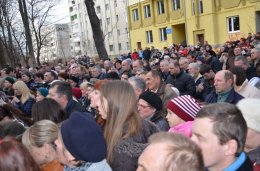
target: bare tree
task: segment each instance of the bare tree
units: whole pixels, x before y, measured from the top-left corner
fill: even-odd
[[[33,66],[36,66],[36,62],[34,52],[32,40],[30,25],[28,15],[27,9],[27,5],[25,0],[18,0],[19,7],[19,11],[21,16],[24,27],[24,31],[26,39],[26,44],[28,48],[29,52],[29,59],[30,59]]]
[[[44,28],[44,27],[48,25],[48,21],[47,20],[50,15],[50,11],[54,8],[58,1],[59,0],[27,0],[28,4],[28,10],[29,10],[28,14],[30,22],[33,32],[35,40],[36,46],[36,61],[39,66],[40,64],[40,52],[43,46],[44,46],[44,42],[46,42],[46,38],[51,34],[51,32],[45,31],[43,35],[42,31]]]
[[[107,59],[108,57],[108,55],[105,46],[104,42],[104,38],[103,33],[100,26],[100,22],[98,17],[95,11],[94,4],[93,0],[85,0],[85,3],[87,10],[89,18],[93,33],[93,36],[95,44],[98,54],[101,59]]]

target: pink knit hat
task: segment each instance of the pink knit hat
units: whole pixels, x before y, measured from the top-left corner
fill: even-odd
[[[186,122],[189,121],[193,121],[196,116],[196,115],[201,108],[201,107],[197,101],[192,97],[189,95],[184,95],[171,99],[167,104],[167,109],[171,110],[173,112],[179,117]]]

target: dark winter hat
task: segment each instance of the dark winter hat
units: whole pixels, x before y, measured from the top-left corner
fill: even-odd
[[[38,88],[37,90],[42,96],[46,97],[48,94],[48,89],[46,88],[40,87],[42,88]]]
[[[145,101],[157,110],[157,111],[162,110],[163,104],[162,106],[162,101],[158,95],[156,93],[148,91],[146,91],[142,93],[139,97],[139,99],[143,99]]]
[[[80,160],[88,162],[99,162],[106,158],[106,153],[107,149],[105,140],[101,129],[97,124],[91,115],[92,114],[80,112],[73,112],[67,120],[63,122],[63,123],[61,127],[61,134],[64,144],[66,148],[76,159],[76,160]]]
[[[15,80],[14,79],[10,77],[6,77],[5,80],[12,84],[14,84]]]
[[[30,72],[26,71],[22,73],[22,75],[26,75],[27,76],[31,79],[31,75]]]
[[[167,104],[167,109],[171,110],[172,112],[178,116],[178,117],[187,122],[188,121],[193,121],[201,107],[196,101],[194,98],[189,95],[184,95],[171,99]]]
[[[74,76],[70,76],[70,78],[69,79],[78,84],[79,82],[79,78],[78,78]]]

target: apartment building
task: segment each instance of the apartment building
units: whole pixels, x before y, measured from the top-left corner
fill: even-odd
[[[127,11],[126,0],[94,0],[96,12],[100,20],[101,28],[103,32],[105,46],[109,56],[117,56],[124,53],[128,53],[130,50],[129,36],[128,32]],[[71,29],[71,51],[74,56],[87,54],[92,57],[97,56],[97,52],[94,43],[92,30],[88,16],[85,4],[85,0],[69,0],[70,11]]]
[[[43,29],[41,33],[42,37],[42,39],[44,39],[43,45],[40,52],[40,61],[42,62],[47,61],[51,61],[59,59],[64,60],[68,59],[71,55],[70,46],[70,33],[69,24],[54,24]],[[33,38],[33,43],[35,51],[35,53],[37,48],[36,46],[36,42],[34,36]]]
[[[186,41],[189,44],[195,44],[199,41],[203,44],[206,39],[211,44],[222,44],[228,40],[236,40],[242,37],[247,37],[248,33],[255,33],[260,30],[260,0],[211,0],[128,0],[128,13],[130,33],[131,43],[131,49],[136,49],[140,48],[154,46],[158,48],[162,48],[165,46],[169,46],[174,43],[179,44]]]

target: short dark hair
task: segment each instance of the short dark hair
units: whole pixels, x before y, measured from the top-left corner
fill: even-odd
[[[206,73],[207,73],[211,72],[209,71],[213,69],[209,66],[211,65],[206,64],[202,64],[200,68],[200,74],[203,75]]]
[[[240,55],[240,56],[235,57],[235,61],[242,61],[244,65],[248,65],[248,61],[247,60],[244,56]]]
[[[56,75],[55,71],[51,70],[45,72],[50,72],[52,77],[55,79],[57,79],[57,73]]]
[[[55,87],[57,88],[56,92],[59,96],[64,95],[66,96],[68,100],[72,98],[72,88],[70,84],[68,82],[62,81],[56,80],[58,81],[54,81],[50,86],[50,89]]]
[[[246,73],[244,69],[241,67],[236,66],[229,69],[229,71],[231,71],[235,76],[236,74],[236,80],[235,84],[238,86],[241,86],[246,79],[247,77],[246,78]]]
[[[35,73],[34,77],[37,77],[42,79],[43,81],[44,77],[44,74],[40,72],[36,72],[38,73]]]
[[[151,74],[153,78],[158,77],[161,79],[161,75],[159,71],[155,70],[151,70],[147,73],[151,73]]]
[[[5,70],[6,74],[11,74],[9,73],[14,72],[14,69],[11,67],[7,67]]]
[[[209,118],[213,123],[213,132],[218,138],[220,144],[222,145],[233,139],[234,140],[236,141],[238,146],[237,150],[236,155],[237,156],[243,151],[246,139],[247,131],[247,127],[246,122],[242,115],[241,111],[234,105],[229,103],[213,103],[215,104],[210,104],[203,107],[198,113],[196,117],[197,118]]]

